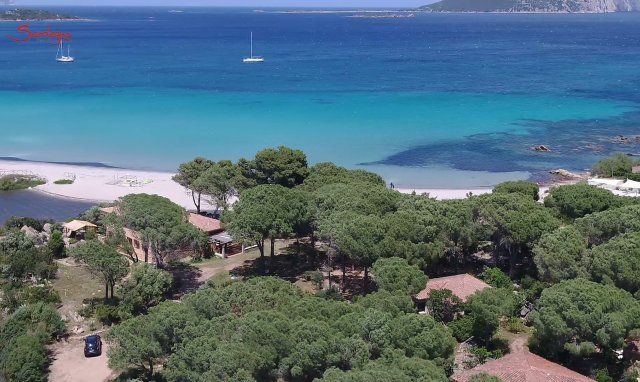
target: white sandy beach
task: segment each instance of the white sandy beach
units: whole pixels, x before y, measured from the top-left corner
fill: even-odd
[[[475,195],[481,195],[491,193],[493,188],[485,188],[455,189],[440,189],[436,188],[432,189],[423,189],[397,188],[396,190],[402,193],[408,194],[415,193],[418,195],[428,194],[430,198],[435,198],[439,200],[464,199],[470,194]],[[542,200],[548,194],[550,187],[548,186],[541,186],[539,192]],[[558,185],[575,183],[575,181],[570,182],[564,181],[566,182],[558,182]]]
[[[16,173],[36,175],[47,179],[47,184],[36,187],[38,191],[57,196],[97,202],[111,202],[125,195],[135,193],[144,193],[161,195],[188,209],[193,209],[194,205],[190,194],[181,186],[171,179],[173,174],[165,172],[142,171],[122,169],[33,162],[0,160],[0,174]],[[57,185],[52,182],[61,179],[67,179],[75,177],[75,183],[68,185]],[[203,208],[207,209],[211,207],[204,201]]]
[[[188,209],[193,209],[194,205],[190,193],[171,179],[173,174],[168,172],[146,171],[74,165],[22,161],[0,160],[0,175],[17,173],[22,174],[36,175],[47,179],[47,183],[34,188],[38,191],[56,196],[96,202],[111,202],[123,196],[134,193],[144,193],[161,195]],[[406,193],[427,194],[431,197],[441,200],[466,198],[468,194],[479,195],[492,192],[490,187],[480,188],[445,189],[439,188],[428,189],[420,188],[396,188],[398,192]],[[54,180],[75,178],[74,183],[69,185],[55,185]],[[204,200],[202,209],[209,209],[213,207]],[[541,197],[547,193],[549,187],[541,187]]]

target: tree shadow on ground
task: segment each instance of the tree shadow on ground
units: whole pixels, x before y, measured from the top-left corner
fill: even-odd
[[[243,265],[235,268],[230,272],[238,277],[249,278],[264,276],[275,276],[289,281],[294,282],[303,276],[305,272],[317,270],[322,265],[325,256],[308,242],[294,243],[283,249],[275,257],[267,256],[252,261],[248,261]]]
[[[199,288],[203,284],[199,279],[201,275],[202,271],[198,268],[192,265],[182,262],[176,261],[168,264],[165,269],[173,275],[173,287],[168,299],[179,299],[186,294],[193,292]]]

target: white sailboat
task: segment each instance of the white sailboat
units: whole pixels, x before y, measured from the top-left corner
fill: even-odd
[[[70,54],[70,47],[69,45],[67,46],[68,50],[67,55],[64,55],[63,48],[63,43],[62,38],[58,47],[58,51],[56,55],[56,61],[61,62],[73,62],[76,60]]]
[[[254,56],[253,53],[253,32],[251,32],[251,53],[250,57],[246,58],[243,59],[243,62],[246,63],[261,63],[265,61],[263,57],[259,56]]]

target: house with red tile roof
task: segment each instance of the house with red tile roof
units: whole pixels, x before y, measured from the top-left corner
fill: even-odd
[[[472,295],[487,288],[492,287],[480,279],[468,274],[460,274],[451,276],[436,278],[428,280],[426,287],[415,296],[416,301],[423,302],[429,298],[431,291],[447,289],[464,302]]]
[[[208,235],[211,236],[219,233],[223,231],[220,220],[197,214],[193,213],[189,213],[188,219],[191,224]]]
[[[523,348],[498,359],[479,365],[472,369],[456,373],[450,378],[456,382],[468,382],[474,375],[484,373],[500,378],[504,382],[593,382],[593,380],[585,376],[560,365],[552,362],[532,353],[528,349]]]

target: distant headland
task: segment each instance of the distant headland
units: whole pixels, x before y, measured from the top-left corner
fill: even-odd
[[[460,12],[479,13],[483,12],[494,13],[602,13],[625,12],[640,11],[640,0],[568,0],[564,1],[544,0],[442,0],[435,3],[418,8],[420,11],[429,12]]]
[[[0,21],[89,21],[75,16],[57,13],[43,10],[25,9],[11,9],[13,10],[0,11]]]

